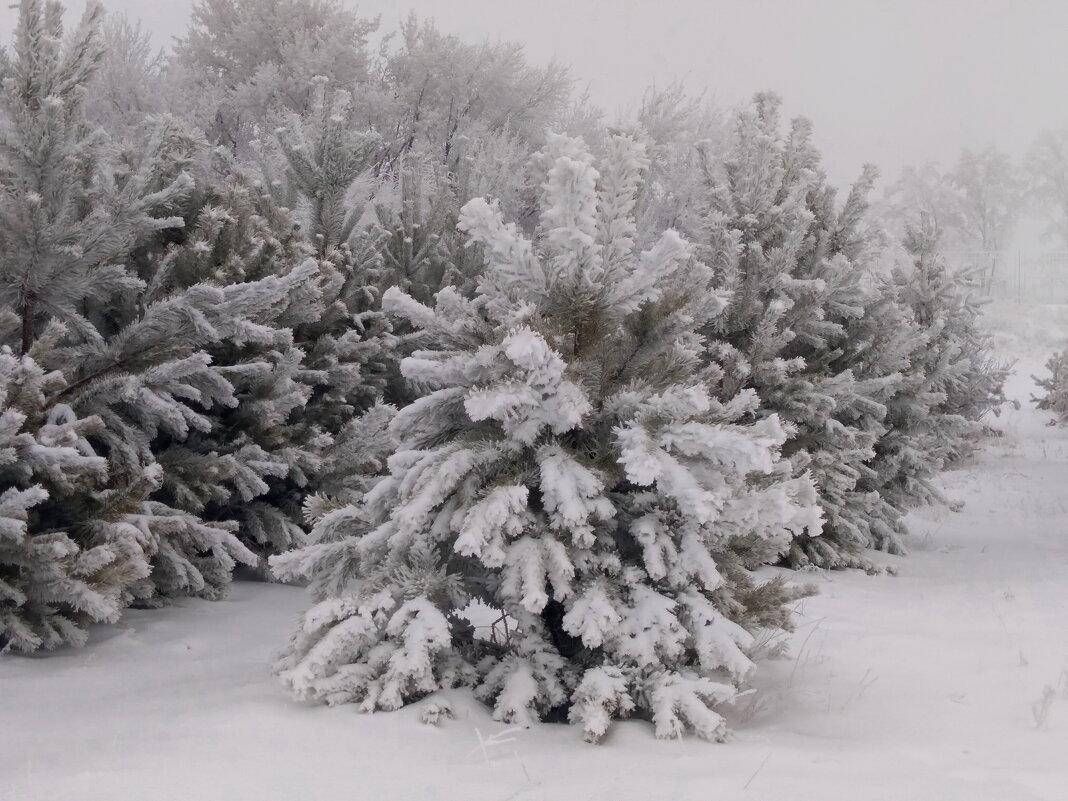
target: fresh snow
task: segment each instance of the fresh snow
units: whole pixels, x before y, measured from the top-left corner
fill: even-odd
[[[998,336],[1002,351],[1022,356],[1007,391],[1022,405],[994,422],[1001,432],[967,468],[944,474],[943,487],[961,511],[935,506],[911,515],[910,557],[883,557],[899,575],[869,576],[855,571],[801,574],[821,591],[798,605],[798,630],[788,638],[787,657],[761,660],[755,690],[726,714],[736,734],[726,745],[655,740],[648,722],[628,721],[613,726],[598,747],[582,743],[580,727],[546,723],[522,730],[499,724],[466,692],[441,693],[395,713],[358,714],[351,705],[329,708],[290,701],[269,666],[309,600],[301,589],[237,581],[228,599],[218,602],[188,600],[166,610],[128,611],[118,626],[94,628],[87,647],[31,657],[0,657],[0,801],[353,801],[481,801],[583,799],[700,801],[1061,801],[1068,791],[1068,429],[1051,428],[1029,402],[1039,358],[1061,342],[1036,342],[1044,320],[1066,330],[1064,307],[994,309],[993,321],[1024,320],[1034,330]],[[762,649],[774,653],[782,636]]]

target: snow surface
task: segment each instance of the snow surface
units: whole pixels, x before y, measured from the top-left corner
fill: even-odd
[[[821,594],[798,604],[798,630],[788,638],[788,656],[761,662],[756,690],[728,713],[736,734],[728,744],[657,741],[648,722],[616,723],[601,746],[585,745],[578,727],[546,724],[510,732],[464,692],[443,693],[393,714],[360,715],[352,707],[324,708],[291,702],[269,671],[269,663],[308,602],[301,589],[239,581],[225,602],[187,601],[163,611],[129,611],[120,625],[95,629],[88,646],[40,656],[0,658],[0,801],[328,801],[334,799],[495,801],[549,799],[787,801],[1062,801],[1068,789],[1068,429],[1050,428],[1028,401],[1044,356],[1064,343],[1048,330],[1068,331],[1068,307],[992,308],[1002,351],[1020,358],[1008,393],[1022,405],[995,422],[1002,433],[967,468],[945,474],[944,488],[964,509],[927,508],[911,516],[910,557],[884,559],[899,575],[810,574]],[[424,707],[445,699],[455,712],[436,726],[420,723]]]

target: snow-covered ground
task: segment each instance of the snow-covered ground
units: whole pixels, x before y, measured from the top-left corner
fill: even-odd
[[[269,664],[306,602],[300,589],[238,582],[228,600],[215,603],[191,601],[163,611],[129,612],[121,626],[97,629],[88,647],[31,658],[0,658],[0,801],[348,801],[560,799],[778,801],[1061,801],[1068,793],[1068,430],[1045,427],[1046,417],[1027,403],[1043,358],[1062,343],[1047,330],[1068,331],[1068,307],[1023,310],[1002,306],[990,309],[1003,351],[1021,358],[1008,393],[1022,404],[995,423],[1002,432],[968,468],[945,474],[944,487],[963,509],[930,508],[913,515],[909,558],[892,559],[899,575],[811,574],[821,594],[801,602],[787,657],[763,662],[755,691],[731,713],[736,735],[728,744],[656,741],[646,722],[618,723],[601,746],[585,745],[576,728],[550,724],[509,733],[463,692],[447,694],[456,716],[434,727],[419,722],[422,703],[393,714],[359,715],[350,706],[331,709],[291,703],[269,672]]]

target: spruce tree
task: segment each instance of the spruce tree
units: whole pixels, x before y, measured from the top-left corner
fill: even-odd
[[[641,145],[617,135],[598,169],[581,141],[554,136],[539,161],[546,166],[538,229],[529,240],[483,198],[466,203],[458,224],[485,259],[486,268],[473,298],[445,287],[428,307],[397,288],[385,293],[386,309],[428,335],[426,347],[402,361],[402,372],[419,397],[391,421],[399,447],[361,502],[327,513],[313,530],[309,547],[271,560],[280,576],[309,579],[319,602],[306,614],[279,668],[294,695],[333,703],[357,702],[362,710],[393,709],[447,685],[468,684],[494,708],[494,718],[523,724],[564,714],[582,726],[587,739],[599,740],[613,718],[635,715],[653,719],[658,736],[676,736],[689,729],[709,739],[723,736],[724,723],[713,707],[731,696],[753,666],[747,654],[754,627],[785,623],[784,604],[797,594],[779,581],[759,582],[747,566],[785,551],[794,535],[820,528],[813,487],[808,478],[783,476],[778,448],[787,437],[776,416],[746,423],[757,401],[749,390],[721,400],[712,391],[723,374],[704,360],[706,344],[698,332],[724,310],[707,268],[692,259],[690,246],[669,229],[644,251],[635,244],[634,212],[647,162]],[[464,617],[473,601],[486,605],[499,617],[495,636],[482,636]]]

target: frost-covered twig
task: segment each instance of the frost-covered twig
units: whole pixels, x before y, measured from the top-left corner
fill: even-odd
[[[480,752],[485,762],[489,763],[489,754],[488,749],[500,746],[515,741],[515,737],[509,737],[508,735],[521,731],[521,727],[511,727],[488,737],[483,737],[479,728],[475,728],[475,732],[478,739],[478,745],[469,752],[465,758],[469,759]]]

